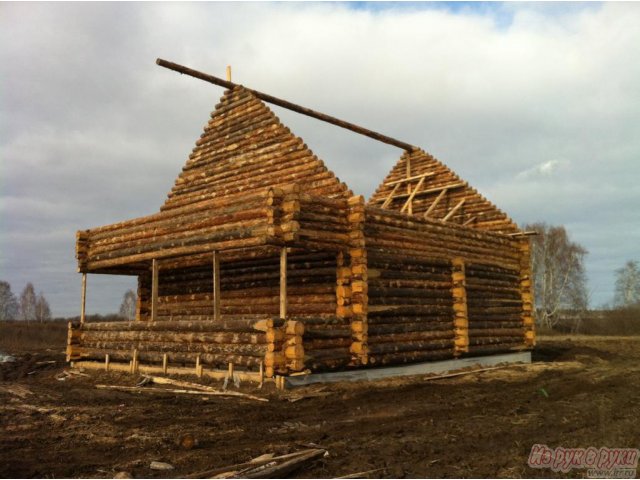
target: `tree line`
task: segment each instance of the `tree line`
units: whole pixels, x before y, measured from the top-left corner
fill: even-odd
[[[28,282],[18,298],[12,291],[10,284],[5,281],[0,281],[0,320],[19,320],[44,322],[52,318],[50,307],[48,302],[41,291],[37,296],[32,282]]]

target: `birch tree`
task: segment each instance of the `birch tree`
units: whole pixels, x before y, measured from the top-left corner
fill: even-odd
[[[20,296],[20,318],[29,322],[36,319],[36,296],[33,284],[30,281],[25,287],[22,292]]]
[[[616,307],[627,307],[636,305],[640,305],[640,269],[637,261],[628,261],[625,266],[615,271],[616,277],[614,303]]]
[[[49,304],[42,292],[38,296],[36,300],[35,311],[35,317],[37,321],[42,322],[46,321],[51,320],[51,312]]]
[[[127,320],[134,320],[136,313],[136,307],[137,297],[133,290],[128,290],[124,295],[123,300],[121,304],[119,313],[121,317]]]
[[[538,234],[532,238],[531,248],[536,312],[536,317],[539,324],[551,328],[558,324],[560,311],[565,310],[579,311],[588,308],[588,298],[584,265],[584,258],[588,253],[586,249],[578,243],[571,241],[564,226],[550,226],[543,222],[525,226],[525,230],[535,230]]]
[[[0,320],[14,320],[18,317],[19,307],[18,302],[16,297],[12,291],[9,283],[5,281],[0,281]]]

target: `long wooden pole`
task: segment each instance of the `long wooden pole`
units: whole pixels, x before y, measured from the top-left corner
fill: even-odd
[[[83,272],[82,276],[82,280],[81,301],[81,306],[80,323],[83,324],[85,323],[86,315],[86,280],[87,274]]]
[[[221,316],[220,299],[220,269],[219,258],[220,256],[218,251],[213,251],[213,300],[214,320],[219,321]]]
[[[251,89],[244,87],[249,91],[262,100],[296,112],[304,115],[312,117],[368,137],[387,144],[392,145],[410,152],[417,149],[415,146],[345,121],[336,118],[270,95]],[[230,89],[234,88],[238,85],[229,81],[171,62],[158,58],[156,64],[171,70],[197,78],[210,83]]]
[[[152,287],[151,310],[151,321],[156,321],[157,317],[158,291],[158,284],[159,276],[158,267],[158,263],[157,259],[152,259]]]
[[[285,319],[287,314],[287,252],[286,247],[281,248],[280,263],[280,318]]]

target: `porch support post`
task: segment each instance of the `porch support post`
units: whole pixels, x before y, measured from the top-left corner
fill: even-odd
[[[86,276],[87,274],[83,272],[82,274],[82,278],[81,301],[81,306],[80,321],[81,325],[85,323],[86,311]]]
[[[280,254],[280,318],[286,319],[287,313],[287,252],[286,247],[282,247]]]
[[[158,265],[157,259],[152,259],[152,282],[151,305],[151,321],[156,321],[157,317],[158,293],[158,282],[159,278]]]
[[[212,259],[213,273],[213,306],[214,320],[219,321],[221,316],[220,299],[220,275],[219,252],[217,251],[213,251]]]

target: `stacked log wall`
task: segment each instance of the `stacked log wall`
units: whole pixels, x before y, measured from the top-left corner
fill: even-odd
[[[200,364],[215,368],[224,368],[229,363],[255,371],[262,365],[268,370],[284,370],[284,322],[278,319],[253,317],[249,318],[233,317],[221,322],[164,321],[148,322],[100,322],[77,325],[71,329],[67,353],[69,360],[104,360],[107,353],[112,361],[136,361],[151,364],[162,364],[167,361],[172,364],[186,366]]]
[[[454,357],[463,354],[476,354],[503,351],[524,345],[524,329],[521,315],[523,311],[520,274],[523,255],[518,241],[505,236],[495,235],[437,221],[428,220],[367,206],[364,230],[368,259],[368,350],[371,364],[387,364]]]
[[[255,315],[277,316],[279,312],[279,284],[280,278],[279,257],[275,256],[220,264],[221,315]],[[335,315],[336,307],[335,283],[336,261],[335,254],[330,252],[290,253],[288,260],[287,284],[288,316],[302,318],[306,316],[318,317]],[[211,320],[213,316],[213,268],[211,264],[195,267],[166,270],[160,270],[157,320]],[[139,317],[143,320],[150,320],[150,276],[140,276],[141,289]]]

